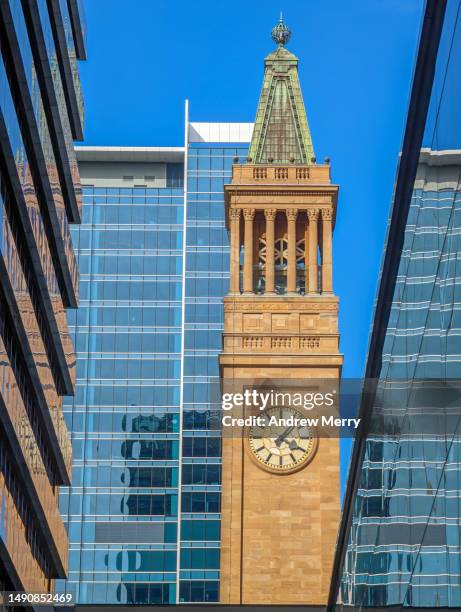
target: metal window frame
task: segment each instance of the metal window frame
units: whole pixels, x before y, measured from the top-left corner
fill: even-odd
[[[34,183],[44,224],[47,229],[48,240],[63,300],[66,307],[77,308],[77,297],[66,255],[64,240],[61,234],[60,222],[56,210],[52,191],[31,98],[28,86],[18,40],[8,2],[0,2],[0,36],[2,36],[2,46],[5,65],[15,102],[18,106],[17,110],[21,118],[21,130],[28,157],[34,172]],[[72,393],[71,387],[67,387],[67,393]]]
[[[73,77],[72,70],[66,38],[62,13],[59,4],[59,0],[47,0],[47,4],[57,52],[59,67],[63,83],[64,92],[73,138],[79,141],[83,141],[83,123],[78,104],[78,100]],[[72,32],[74,32],[73,21],[72,23]],[[76,46],[76,54],[78,50]]]
[[[70,162],[67,150],[59,108],[44,37],[39,10],[37,4],[37,0],[21,0],[25,16],[34,63],[37,74],[47,122],[52,141],[54,154],[57,162],[57,167],[67,213],[70,223],[80,223],[80,213],[76,197],[70,166]],[[67,103],[66,111],[69,122],[72,123]],[[63,82],[63,88],[65,93],[65,83]]]

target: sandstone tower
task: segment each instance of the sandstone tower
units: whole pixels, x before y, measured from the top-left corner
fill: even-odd
[[[303,380],[339,379],[343,360],[338,347],[338,299],[332,291],[332,234],[336,213],[338,186],[331,183],[329,162],[320,165],[316,162],[298,77],[298,59],[284,47],[291,34],[282,21],[271,32],[278,48],[265,58],[264,78],[248,160],[233,165],[232,182],[225,187],[228,229],[230,233],[230,292],[224,299],[225,318],[223,350],[220,360],[223,383],[235,381],[243,387],[246,381]],[[290,452],[288,438],[275,440],[276,460],[267,449],[255,449],[237,430],[233,436],[223,435],[221,581],[221,603],[248,604],[326,604],[340,512],[339,443],[337,438],[317,439],[309,452]]]

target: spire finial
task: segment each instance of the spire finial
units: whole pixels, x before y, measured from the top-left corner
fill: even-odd
[[[291,36],[291,32],[285,24],[283,18],[283,14],[281,10],[280,15],[280,20],[278,24],[272,29],[272,38],[276,44],[280,47],[284,46],[290,40]]]

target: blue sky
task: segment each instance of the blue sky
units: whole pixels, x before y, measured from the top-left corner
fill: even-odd
[[[80,65],[86,106],[86,144],[97,145],[166,146],[181,145],[183,141],[184,99],[189,98],[191,121],[253,121],[262,82],[264,56],[274,48],[269,34],[282,9],[287,24],[292,30],[292,39],[288,48],[300,58],[300,77],[317,159],[331,156],[333,179],[341,186],[334,242],[335,290],[340,297],[341,348],[345,355],[344,376],[357,377],[363,373],[373,304],[398,154],[403,130],[423,7],[423,0],[207,0],[196,1],[184,0],[88,0],[86,4],[88,37],[88,60]]]

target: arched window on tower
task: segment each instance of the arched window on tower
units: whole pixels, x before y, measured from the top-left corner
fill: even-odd
[[[255,293],[262,294],[265,292],[265,281],[266,259],[266,239],[265,234],[259,237],[258,250],[258,259],[256,264],[255,277]]]
[[[285,236],[275,240],[275,288],[277,293],[280,294],[286,293],[287,285],[288,248],[288,242]]]
[[[305,292],[305,242],[304,238],[296,241],[296,289],[298,293],[304,294]]]

